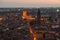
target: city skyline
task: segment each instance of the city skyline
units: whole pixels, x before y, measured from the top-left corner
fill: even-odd
[[[0,7],[60,7],[60,0],[0,0]]]

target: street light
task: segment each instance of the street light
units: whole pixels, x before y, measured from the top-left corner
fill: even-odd
[[[57,11],[56,18],[58,17],[58,14],[60,10],[59,9],[55,10]]]
[[[60,10],[58,9],[55,11],[59,12]]]

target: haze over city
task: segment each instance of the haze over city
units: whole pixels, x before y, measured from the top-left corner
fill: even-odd
[[[0,0],[0,7],[60,7],[60,0]]]

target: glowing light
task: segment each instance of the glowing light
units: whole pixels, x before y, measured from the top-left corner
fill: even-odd
[[[34,35],[34,40],[37,40],[36,35]]]
[[[60,10],[58,9],[55,11],[59,12]]]
[[[22,14],[22,18],[25,19],[27,16],[27,11],[25,9]]]
[[[19,29],[21,29],[21,27],[16,28]]]
[[[31,28],[30,29],[30,33],[34,34],[33,33],[33,32]]]
[[[26,17],[27,15],[27,11],[24,10],[23,12],[23,16]]]
[[[44,20],[42,17],[41,20]]]
[[[4,19],[2,18],[0,18],[0,21]]]
[[[27,12],[25,9],[22,14],[22,19],[33,20],[35,20],[35,18],[32,18],[32,15],[29,15],[28,17]]]
[[[23,17],[22,15],[22,19],[25,19],[24,15]]]
[[[37,40],[36,35],[35,33],[34,35],[34,33],[31,27],[30,29],[30,33],[33,35],[34,39],[35,40]]]
[[[34,40],[36,40],[36,37],[34,37]]]
[[[17,10],[20,11],[20,9]]]
[[[27,16],[27,18],[26,19],[30,20],[34,20],[36,19],[31,17],[33,16]]]

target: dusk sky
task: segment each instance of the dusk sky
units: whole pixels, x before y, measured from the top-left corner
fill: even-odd
[[[0,7],[60,7],[60,0],[0,0]]]

